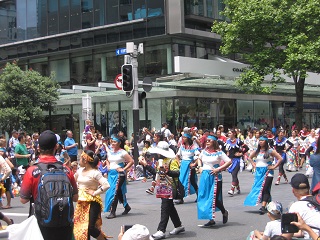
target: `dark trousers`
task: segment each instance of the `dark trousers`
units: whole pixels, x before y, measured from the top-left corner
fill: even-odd
[[[284,166],[285,162],[286,163],[284,159],[283,159],[279,165],[279,174],[284,175],[285,175]]]
[[[238,173],[240,169],[240,164],[237,164],[237,165],[234,169],[231,174],[232,176],[232,183],[234,186],[238,186],[239,184]]]
[[[175,228],[181,226],[181,222],[178,214],[176,209],[174,205],[173,199],[160,199],[162,200],[161,205],[161,219],[157,230],[159,230],[163,232],[166,232],[167,225],[170,217],[171,221],[172,221]]]
[[[38,224],[44,240],[58,240],[56,239],[70,240],[72,239],[73,231],[73,226],[63,227],[44,227]]]
[[[147,171],[151,173],[153,177],[153,180],[155,180],[156,172],[155,168],[151,167],[153,166],[147,165],[145,166],[143,166],[143,171],[144,177],[147,177],[146,172]]]
[[[95,238],[96,238],[100,235],[100,231],[95,225],[97,220],[101,213],[101,208],[99,204],[99,203],[93,201],[93,202],[90,203],[89,221],[88,232],[88,239],[90,239],[90,235],[91,236]]]
[[[195,168],[191,169],[190,180],[191,187],[192,185],[195,190],[197,194],[198,192],[198,186],[196,180],[196,171]]]
[[[217,185],[216,200],[215,199],[216,203],[216,207],[217,207],[221,210],[222,214],[224,214],[226,210],[225,209],[223,204],[222,193],[222,181],[218,181]]]
[[[262,201],[266,202],[270,202],[271,200],[271,189],[273,178],[274,177],[266,177],[265,183],[262,191]]]
[[[115,214],[116,212],[117,204],[118,206],[118,200],[120,203],[124,203],[125,199],[123,198],[125,197],[122,192],[121,188],[125,181],[126,180],[124,174],[123,176],[119,176],[118,190],[117,188],[116,193],[113,201],[111,205],[111,212]],[[125,205],[124,207],[126,207]]]

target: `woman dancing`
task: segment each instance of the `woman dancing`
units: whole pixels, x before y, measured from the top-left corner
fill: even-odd
[[[257,206],[260,202],[262,206],[259,210],[261,215],[267,212],[266,208],[266,204],[271,201],[271,187],[273,179],[274,173],[274,169],[280,165],[282,161],[282,157],[277,151],[270,148],[268,143],[268,139],[265,135],[259,138],[259,144],[257,150],[250,155],[248,159],[251,163],[255,172],[255,176],[253,185],[251,190],[244,202],[244,206]],[[275,165],[272,165],[273,159],[274,158],[277,160]],[[254,163],[253,158],[256,158]]]
[[[287,184],[288,182],[288,180],[285,172],[283,167],[286,162],[286,153],[293,147],[293,143],[288,140],[284,135],[284,131],[285,130],[281,129],[278,134],[278,137],[275,138],[273,146],[276,151],[276,152],[280,154],[282,158],[282,160],[279,166],[279,174],[276,181],[275,185],[279,185],[280,183],[281,177],[283,176]]]
[[[195,159],[200,153],[198,150],[198,145],[192,140],[192,136],[188,133],[184,133],[182,137],[182,144],[179,149],[176,155],[177,160],[181,160],[180,171],[179,179],[182,184],[185,190],[185,194],[184,198],[195,193],[197,194],[198,190],[197,179],[196,169],[197,163]],[[183,199],[182,199],[175,203],[183,203]]]
[[[240,194],[240,188],[238,176],[238,173],[240,169],[240,160],[249,149],[242,141],[237,138],[236,137],[236,131],[234,130],[229,130],[228,134],[229,138],[223,147],[224,153],[225,151],[227,155],[231,160],[232,158],[232,165],[229,167],[228,171],[231,173],[232,177],[232,183],[231,188],[228,192],[229,195],[232,196],[234,195],[235,191],[237,191],[237,194]]]
[[[97,168],[97,166],[99,159],[93,152],[89,150],[85,150],[81,155],[79,163],[80,167],[74,176],[78,184],[79,193],[79,197],[77,203],[74,215],[74,233],[75,239],[80,240],[87,240],[89,235],[99,240],[106,240],[106,235],[101,231],[102,221],[101,217],[102,205],[102,200],[100,194],[108,190],[110,186],[106,178],[103,177],[101,173]]]
[[[299,157],[299,153],[298,155],[299,149],[299,138],[297,135],[297,130],[293,130],[290,137],[288,139],[293,145],[287,152],[287,156],[286,154],[287,159],[287,163],[288,169],[286,170],[290,172],[294,171],[298,171]]]
[[[127,192],[126,185],[126,171],[131,168],[134,162],[131,156],[123,149],[124,145],[124,141],[123,141],[122,137],[113,134],[111,142],[112,147],[107,153],[107,165],[109,170],[108,175],[108,181],[110,184],[110,189],[107,191],[105,199],[105,207],[104,212],[110,211],[110,214],[106,217],[109,219],[116,218],[116,210],[118,202],[122,203],[125,209],[122,215],[128,214],[131,208],[127,202],[125,193]]]
[[[198,212],[198,219],[207,219],[210,221],[203,226],[205,227],[210,227],[215,225],[215,212],[220,210],[223,215],[223,224],[227,223],[228,219],[228,211],[224,207],[222,197],[222,176],[221,172],[231,165],[231,159],[222,151],[221,151],[216,137],[210,134],[207,138],[206,147],[201,153],[198,159],[198,166],[202,166],[199,169],[201,175],[199,185],[197,206]]]

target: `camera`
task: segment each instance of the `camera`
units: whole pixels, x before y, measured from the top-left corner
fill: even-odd
[[[287,214],[282,214],[281,219],[281,229],[282,233],[295,233],[299,231],[299,228],[296,226],[292,224],[289,223],[294,222],[298,222],[298,218],[296,213],[285,213]]]

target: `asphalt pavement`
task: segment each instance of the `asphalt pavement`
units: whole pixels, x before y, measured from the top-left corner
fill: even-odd
[[[203,228],[198,226],[207,222],[197,219],[197,206],[195,202],[196,196],[194,195],[185,198],[185,203],[180,205],[176,205],[178,213],[186,230],[185,232],[175,236],[170,236],[169,233],[173,228],[173,223],[169,220],[166,234],[166,238],[171,239],[202,239],[200,240],[214,239],[241,240],[245,239],[250,231],[257,229],[263,231],[266,224],[269,220],[267,215],[259,215],[258,210],[261,206],[249,207],[244,207],[243,204],[245,198],[249,192],[254,178],[253,174],[247,171],[239,172],[239,177],[241,189],[241,194],[231,197],[226,193],[230,189],[231,181],[231,175],[227,172],[223,172],[223,199],[225,208],[229,211],[229,220],[227,224],[222,224],[222,215],[220,211],[216,215],[216,225],[211,228]],[[161,200],[152,195],[147,194],[145,191],[151,185],[151,180],[145,183],[138,181],[130,182],[128,185],[127,199],[132,209],[128,215],[124,216],[121,215],[124,209],[122,205],[118,205],[117,213],[117,217],[113,219],[109,219],[105,218],[109,213],[103,213],[103,229],[109,236],[113,236],[113,239],[117,239],[121,225],[132,225],[138,223],[147,226],[151,234],[155,233],[160,219],[160,206]],[[282,178],[279,186],[274,185],[276,179],[274,179],[271,192],[272,196],[272,200],[281,201],[285,210],[294,201],[296,200],[292,193],[291,187],[289,183],[285,183],[284,179]],[[20,223],[28,217],[29,204],[22,205],[19,200],[19,197],[15,197],[12,201],[12,208],[1,210],[4,214],[13,219],[15,223]],[[287,172],[289,181],[295,173]],[[6,204],[6,199],[4,199],[4,204]],[[310,183],[312,178],[309,178]]]

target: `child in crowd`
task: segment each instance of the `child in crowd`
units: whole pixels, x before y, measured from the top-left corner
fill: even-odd
[[[254,239],[261,240],[259,239],[266,240],[267,240],[275,235],[281,235],[281,216],[283,211],[282,204],[276,201],[271,201],[267,206],[268,216],[271,221],[268,222],[263,233],[257,230],[254,231]]]

